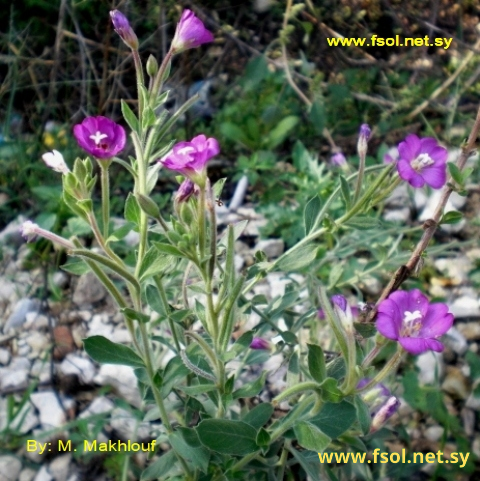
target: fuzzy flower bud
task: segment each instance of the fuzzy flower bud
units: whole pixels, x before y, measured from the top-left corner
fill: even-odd
[[[358,140],[357,149],[359,156],[361,156],[365,157],[367,152],[368,144],[371,134],[371,130],[368,124],[362,124],[360,128],[359,136]]]
[[[114,28],[117,33],[121,38],[126,45],[133,50],[138,50],[139,45],[137,36],[131,27],[127,18],[120,11],[116,10],[112,10],[110,13],[111,18]]]
[[[197,47],[205,43],[213,42],[214,38],[213,34],[208,30],[205,27],[202,21],[190,10],[186,8],[183,12],[177,27],[171,46],[171,50],[174,55],[188,49]]]
[[[180,186],[175,196],[175,202],[179,203],[188,201],[188,200],[194,192],[194,190],[195,184],[189,179],[185,179]]]
[[[347,161],[343,153],[342,152],[338,152],[334,154],[333,154],[330,159],[330,164],[334,165],[335,166],[339,166],[341,167],[347,165]]]
[[[63,174],[67,174],[70,170],[66,164],[62,154],[56,150],[51,151],[53,152],[48,152],[42,155],[42,158],[46,165],[56,172],[62,173]]]
[[[41,228],[37,224],[30,221],[25,221],[22,225],[20,229],[22,236],[29,242],[34,240],[36,236],[40,236],[45,238],[56,244],[61,246],[67,249],[75,249],[75,245],[68,240],[51,232]]]
[[[400,401],[394,396],[392,396],[381,406],[373,417],[370,429],[370,433],[376,432],[385,425],[388,420],[398,409],[400,405]]]

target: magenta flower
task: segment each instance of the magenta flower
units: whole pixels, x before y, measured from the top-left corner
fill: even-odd
[[[175,54],[191,48],[195,48],[205,43],[213,42],[214,38],[212,33],[206,29],[202,21],[196,17],[194,13],[190,10],[186,9],[183,12],[176,29],[175,35],[172,42],[171,49],[172,53]]]
[[[250,345],[250,348],[256,350],[269,350],[270,348],[269,342],[264,339],[258,337],[254,337]]]
[[[419,354],[428,350],[439,352],[443,351],[444,345],[436,339],[448,331],[453,324],[454,316],[448,312],[448,305],[441,303],[430,304],[426,296],[418,288],[409,292],[397,291],[392,293],[384,300],[379,305],[376,325],[379,332],[386,338],[398,341],[404,349],[412,354]]]
[[[182,202],[186,202],[191,197],[194,192],[195,188],[195,184],[189,179],[188,178],[183,181],[178,190],[175,196],[175,202],[181,203]]]
[[[124,14],[117,10],[111,10],[110,13],[111,19],[115,30],[127,46],[134,50],[138,50],[138,39],[135,33],[131,27],[127,18]]]
[[[446,162],[448,154],[446,149],[438,145],[437,141],[433,138],[419,138],[415,135],[411,134],[406,137],[405,141],[401,142],[398,147],[399,155],[399,160],[397,164],[397,169],[400,177],[408,182],[414,187],[422,187],[426,184],[435,189],[438,189],[444,186],[446,182]]]
[[[95,117],[88,117],[80,124],[75,125],[73,129],[74,135],[79,146],[89,154],[99,159],[108,159],[113,157],[124,149],[126,142],[126,134],[124,128],[108,118],[101,116]]]
[[[206,175],[206,165],[209,160],[220,152],[218,141],[212,137],[207,139],[205,135],[201,134],[194,138],[189,142],[180,142],[175,145],[170,153],[160,160],[166,168],[176,171],[188,178],[200,186],[204,186]]]

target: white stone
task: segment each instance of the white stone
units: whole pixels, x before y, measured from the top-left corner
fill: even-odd
[[[34,479],[34,481],[55,481],[52,475],[48,472],[48,468],[44,464],[38,472]]]
[[[104,299],[107,293],[105,288],[92,272],[88,272],[81,275],[74,290],[73,297],[73,302],[80,307],[89,306]]]
[[[453,303],[449,304],[449,310],[456,318],[469,317],[480,317],[480,304],[478,298],[473,298],[468,295],[464,295],[457,298]]]
[[[46,384],[51,382],[52,376],[51,367],[50,363],[45,361],[41,359],[34,359],[32,367],[30,373],[33,377],[39,378],[38,379],[41,384]]]
[[[22,464],[18,457],[10,455],[0,456],[0,481],[17,481],[20,472],[22,467]]]
[[[444,338],[444,343],[458,355],[463,355],[467,351],[468,347],[467,342],[465,338],[455,327],[451,327],[447,333]]]
[[[73,353],[69,353],[65,358],[60,365],[59,368],[62,373],[66,375],[76,375],[81,382],[85,384],[89,384],[93,382],[94,377],[96,373],[96,369],[93,363],[88,359]]]
[[[53,477],[55,481],[67,481],[68,476],[70,469],[70,465],[72,457],[71,453],[67,453],[62,455],[58,456],[50,463],[49,470],[50,473]]]
[[[410,198],[408,193],[408,189],[406,183],[403,183],[396,187],[390,195],[385,202],[387,206],[404,206],[408,203]]]
[[[443,274],[451,279],[455,285],[458,285],[464,283],[468,280],[469,273],[472,268],[472,263],[466,256],[458,255],[454,258],[444,258],[436,259],[434,262],[435,267]]]
[[[419,369],[419,381],[422,385],[435,383],[437,379],[441,379],[443,376],[445,368],[444,366],[443,359],[441,354],[433,351],[427,351],[417,357],[415,363]]]
[[[51,342],[50,337],[40,332],[36,331],[31,331],[26,338],[27,343],[30,347],[31,351],[30,357],[35,358],[39,357],[42,354],[49,348]]]
[[[455,323],[457,328],[468,341],[476,341],[480,339],[480,324],[477,322],[459,323]]]
[[[26,434],[37,426],[39,422],[38,418],[35,414],[33,405],[29,402],[26,402],[18,412],[13,420],[7,420],[7,402],[6,398],[0,398],[0,432],[7,426],[8,421],[10,429],[18,431],[23,434]]]
[[[14,329],[20,327],[25,323],[27,314],[30,313],[38,313],[39,307],[39,301],[34,299],[22,298],[15,305],[9,317],[6,322],[4,330]],[[0,289],[2,288],[0,285]]]
[[[22,470],[19,476],[18,481],[33,481],[37,473],[38,472],[30,468],[26,468]]]
[[[141,398],[137,388],[137,379],[131,367],[127,366],[108,364],[103,364],[94,379],[94,382],[100,385],[109,385],[113,387],[120,396],[136,407],[141,406]]]
[[[31,396],[31,401],[38,410],[41,424],[43,429],[49,430],[47,429],[57,428],[63,425],[66,421],[66,415],[55,393],[51,391],[35,392]],[[62,400],[64,404],[66,403]]]
[[[115,408],[111,415],[110,425],[119,435],[121,439],[134,441],[143,440],[149,438],[150,434],[149,424],[140,422],[128,411],[122,408]]]
[[[85,418],[93,415],[102,413],[106,413],[112,410],[115,406],[113,402],[109,398],[103,396],[95,399],[91,403],[85,410],[80,413],[79,418]]]
[[[0,365],[7,366],[11,358],[11,355],[8,349],[2,348],[0,348]]]
[[[0,391],[6,392],[22,390],[28,386],[28,376],[30,368],[30,361],[24,357],[15,357],[11,362],[9,366],[4,368],[0,368]]]
[[[118,329],[114,329],[110,339],[113,342],[123,344],[128,344],[132,342],[132,337],[130,333],[127,329],[121,328],[116,328]]]
[[[67,287],[69,280],[69,275],[62,271],[58,271],[53,275],[52,280],[53,284],[57,287],[61,289],[65,289]]]
[[[88,337],[99,335],[108,338],[112,336],[114,326],[111,324],[107,324],[108,320],[108,316],[107,316],[97,314],[93,316],[88,324]]]
[[[26,320],[24,327],[26,329],[35,329],[50,328],[50,323],[48,317],[44,315],[40,314],[36,312],[30,312],[25,316]],[[52,318],[52,326],[55,324]]]
[[[264,252],[268,259],[278,258],[283,254],[284,250],[284,241],[281,239],[267,239],[259,241],[255,249],[255,250],[259,250]]]
[[[410,218],[410,209],[407,207],[403,207],[405,208],[389,209],[384,211],[383,216],[384,220],[389,222],[393,222],[406,223]]]
[[[443,435],[444,429],[443,427],[439,426],[430,426],[425,430],[424,434],[427,439],[433,442],[436,442],[440,440]]]
[[[435,190],[430,196],[424,209],[420,215],[418,220],[423,221],[432,218],[434,212],[440,200],[442,194],[440,190]],[[451,211],[457,211],[463,207],[466,201],[466,197],[461,196],[454,191],[449,198],[444,210],[444,214]],[[464,219],[456,224],[444,224],[440,226],[441,229],[447,232],[453,233],[461,231],[466,223]]]

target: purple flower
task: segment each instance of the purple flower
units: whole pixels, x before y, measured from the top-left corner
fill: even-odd
[[[345,166],[347,163],[347,161],[343,153],[342,152],[338,152],[334,154],[333,154],[330,159],[330,163],[335,166]]]
[[[88,117],[80,124],[75,125],[73,129],[74,135],[79,146],[89,154],[99,159],[108,159],[113,157],[124,149],[126,141],[126,134],[124,128],[108,118],[101,116],[95,117]]]
[[[195,48],[205,43],[212,42],[214,38],[213,34],[206,29],[202,21],[196,17],[194,13],[190,10],[186,8],[183,12],[176,29],[175,35],[172,42],[171,49],[172,53],[175,54],[191,48]]]
[[[370,433],[373,433],[377,431],[382,427],[383,427],[388,420],[398,409],[400,405],[399,399],[394,396],[390,396],[387,400],[378,410],[374,415],[372,421],[370,429]]]
[[[256,350],[269,350],[270,348],[269,342],[264,339],[258,337],[254,337],[250,345],[250,348]]]
[[[347,302],[344,296],[339,295],[335,295],[330,298],[333,305],[339,307],[342,311],[346,312],[347,304]],[[354,306],[350,306],[351,313],[353,317],[358,317],[359,312],[358,308]],[[324,309],[319,309],[317,312],[319,319],[324,320],[325,318],[325,314],[323,310]]]
[[[116,10],[112,10],[110,13],[111,19],[115,30],[127,46],[134,50],[138,50],[138,39],[136,35],[131,27],[127,18],[120,11]]]
[[[175,145],[170,153],[160,160],[166,168],[176,171],[187,177],[194,182],[201,186],[205,184],[206,170],[206,165],[209,160],[220,152],[218,141],[212,137],[207,139],[205,135],[201,134],[194,138],[189,142],[180,142]]]
[[[411,134],[406,137],[405,141],[401,142],[398,147],[399,155],[399,160],[397,164],[397,169],[400,177],[408,182],[414,187],[422,187],[426,184],[435,189],[443,187],[446,182],[446,162],[448,154],[446,149],[438,145],[437,141],[433,138],[419,138],[415,135]]]
[[[441,303],[430,304],[426,296],[418,288],[409,292],[403,291],[395,291],[379,304],[376,326],[379,332],[386,338],[398,341],[405,350],[413,354],[419,354],[428,350],[443,352],[443,344],[436,339],[446,333],[453,324],[454,316],[448,312],[448,305]]]

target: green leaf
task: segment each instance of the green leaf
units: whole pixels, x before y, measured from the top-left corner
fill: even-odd
[[[329,273],[328,287],[327,288],[328,290],[332,290],[340,279],[341,278],[344,271],[344,265],[340,262],[336,262],[333,266]]]
[[[261,428],[258,432],[256,439],[256,443],[260,446],[262,447],[266,447],[270,445],[271,439],[270,434],[263,428]]]
[[[164,370],[162,387],[161,390],[161,394],[163,398],[167,397],[171,391],[173,386],[178,385],[184,381],[186,376],[190,374],[190,370],[184,365],[182,360],[181,360],[180,356],[174,356],[168,363]]]
[[[102,336],[93,336],[83,340],[85,349],[87,353],[92,359],[101,364],[113,364],[130,366],[135,368],[138,367],[144,367],[144,364],[141,358],[130,348],[122,344],[114,343]]]
[[[368,230],[376,228],[381,228],[382,224],[380,220],[372,217],[359,215],[349,220],[345,225],[346,226],[359,230]]]
[[[237,125],[231,122],[223,122],[220,126],[220,131],[224,137],[234,142],[240,143],[249,148],[251,147],[251,142],[245,134],[243,130]]]
[[[180,257],[184,258],[186,256],[179,249],[169,244],[158,242],[153,242],[153,244],[158,251],[164,254],[168,254],[173,256]]]
[[[243,417],[242,421],[250,425],[254,428],[258,430],[268,422],[272,415],[274,411],[273,406],[269,403],[262,403],[256,406]]]
[[[308,450],[314,451],[318,453],[321,453],[328,447],[332,440],[329,436],[324,433],[316,426],[306,421],[299,421],[294,427],[294,431],[299,445]]]
[[[283,142],[286,138],[290,131],[295,128],[299,121],[299,117],[290,115],[284,118],[271,130],[263,142],[265,146],[269,149],[273,149]]]
[[[215,183],[212,188],[213,190],[213,194],[216,198],[220,198],[223,190],[224,185],[227,179],[228,178],[222,178],[215,182]]]
[[[314,197],[306,204],[304,214],[305,234],[308,235],[314,227],[318,214],[321,208],[321,202],[318,195]]]
[[[344,397],[344,395],[338,387],[338,381],[333,378],[326,378],[321,385],[322,390],[321,395],[323,400],[328,402],[337,403],[341,401]]]
[[[145,289],[146,301],[150,308],[155,312],[159,314],[164,318],[166,318],[168,314],[165,310],[158,291],[157,288],[152,285],[147,285]]]
[[[137,133],[139,132],[139,122],[136,116],[129,106],[125,100],[121,99],[121,108],[122,114],[125,120],[129,126],[131,130]]]
[[[291,387],[299,383],[300,379],[300,371],[299,358],[297,352],[294,352],[291,357],[289,362],[286,381],[287,381],[287,387]]]
[[[204,384],[199,384],[191,386],[177,386],[177,390],[178,389],[183,392],[190,396],[195,396],[213,391],[216,389],[216,385],[212,383],[206,383]]]
[[[311,481],[323,481],[324,478],[320,479],[319,459],[318,454],[310,451],[303,451],[301,452],[291,447],[290,451],[298,462],[308,475]],[[333,481],[336,478],[328,478]]]
[[[326,377],[326,370],[324,354],[322,348],[318,345],[311,344],[307,344],[308,350],[308,366],[310,374],[315,381],[322,383]]]
[[[154,125],[156,118],[155,114],[152,108],[147,104],[143,110],[142,121],[142,126],[143,130],[147,130],[150,127]]]
[[[77,258],[68,258],[67,262],[61,266],[60,265],[61,269],[72,274],[77,275],[81,275],[86,273],[90,271],[90,267],[84,261]]]
[[[248,220],[244,220],[244,221],[237,222],[233,227],[233,234],[234,240],[236,240],[241,236],[249,221]],[[225,231],[225,233],[220,240],[218,244],[218,245],[223,247],[227,247],[228,239],[227,231]]]
[[[177,457],[174,452],[175,451],[171,450],[164,454],[152,464],[142,472],[140,480],[143,481],[147,481],[156,480],[162,478],[171,471],[171,470],[175,465],[177,461]]]
[[[333,439],[335,439],[350,428],[350,427],[356,419],[356,409],[352,404],[346,401],[343,401],[339,403],[327,403],[323,405],[318,415],[310,419],[310,422],[320,429],[324,433]]]
[[[108,243],[113,242],[117,242],[127,236],[130,231],[134,228],[134,224],[130,222],[127,222],[122,226],[117,229],[110,234],[106,241]]]
[[[205,447],[221,454],[243,456],[257,451],[259,448],[256,443],[257,431],[250,425],[242,421],[225,420],[217,419],[205,419],[196,428],[198,436],[201,442]]]
[[[360,396],[355,396],[354,403],[356,410],[357,414],[357,418],[359,422],[363,434],[365,435],[369,433],[371,422],[371,415],[368,407],[365,403]]]
[[[172,263],[172,257],[167,255],[161,254],[155,246],[151,246],[145,254],[140,266],[138,276],[140,282],[148,278],[164,272],[171,267]]]
[[[288,252],[280,257],[276,264],[276,270],[286,272],[290,272],[299,270],[305,267],[310,265],[315,259],[316,255],[317,247],[312,244],[308,244],[303,246],[298,249],[296,249],[292,252]]]
[[[256,380],[252,382],[246,383],[241,387],[233,392],[233,399],[253,397],[259,394],[264,387],[265,383],[266,377],[268,373],[267,371],[263,371],[260,377]]]
[[[195,469],[199,469],[205,473],[208,468],[210,457],[210,452],[201,444],[196,431],[190,428],[180,427],[173,433],[169,435],[169,440],[172,447],[180,456],[192,464]]]
[[[309,118],[315,129],[318,134],[322,135],[325,125],[325,108],[323,104],[319,100],[315,100],[312,105],[309,114]]]
[[[463,214],[457,211],[450,211],[445,213],[442,217],[440,221],[440,225],[443,224],[455,224],[459,222],[463,219]]]
[[[124,215],[126,220],[133,223],[138,226],[140,222],[141,211],[136,199],[132,193],[129,193],[125,204],[125,210]]]
[[[150,316],[142,313],[130,308],[121,308],[120,310],[125,316],[128,319],[137,321],[141,323],[148,323],[150,320]]]
[[[447,167],[450,174],[454,181],[461,186],[463,185],[464,181],[462,173],[455,163],[447,163]]]
[[[369,324],[357,322],[354,322],[354,327],[358,334],[360,334],[364,339],[369,338],[374,336],[377,332],[377,330],[375,324]]]

